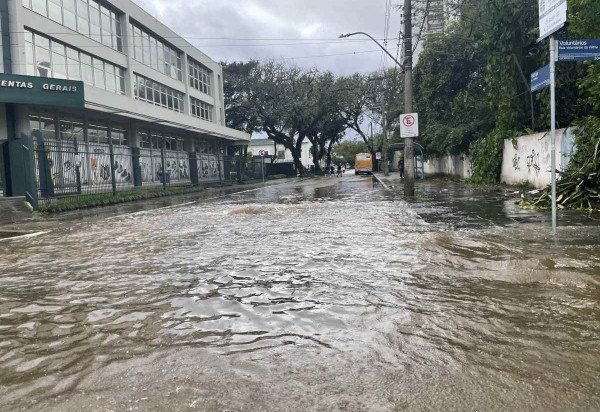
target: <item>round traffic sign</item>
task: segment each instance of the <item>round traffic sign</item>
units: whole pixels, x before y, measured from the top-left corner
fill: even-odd
[[[404,117],[403,122],[406,127],[410,127],[414,125],[415,124],[415,120],[414,116],[410,115],[408,115]]]

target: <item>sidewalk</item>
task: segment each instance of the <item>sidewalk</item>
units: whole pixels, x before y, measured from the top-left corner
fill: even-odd
[[[387,177],[381,172],[376,172],[372,174],[378,182],[388,191],[395,191],[399,189],[402,189],[403,185],[403,181],[400,177],[400,175],[398,172],[394,172],[390,173]]]

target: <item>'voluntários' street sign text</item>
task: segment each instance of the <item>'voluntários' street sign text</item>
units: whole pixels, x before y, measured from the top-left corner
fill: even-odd
[[[558,41],[558,61],[600,61],[600,40],[596,39],[597,40],[562,40]]]

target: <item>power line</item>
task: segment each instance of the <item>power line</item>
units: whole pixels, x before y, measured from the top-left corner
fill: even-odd
[[[222,40],[245,41],[300,41],[298,42],[311,41],[338,42],[342,42],[345,41],[338,38],[294,38],[290,37],[284,38],[263,38],[241,37],[210,37],[188,36],[157,36],[162,39],[205,40]],[[91,37],[82,33],[71,31],[66,31],[64,32],[44,32],[44,34],[51,35],[62,35],[83,36],[87,38]],[[20,31],[7,31],[7,33],[14,34],[23,34],[29,31],[22,30]],[[357,39],[348,39],[347,41],[363,42],[367,40]],[[121,35],[111,34],[112,37],[126,37],[125,35]],[[378,38],[377,41],[384,41],[384,38]],[[396,39],[386,39],[389,40],[398,40]]]
[[[358,51],[347,53],[328,54],[318,55],[309,56],[293,57],[285,57],[282,59],[289,60],[303,59],[310,58],[332,57],[337,56],[353,55],[380,52],[378,51],[380,50],[369,50],[367,51]]]

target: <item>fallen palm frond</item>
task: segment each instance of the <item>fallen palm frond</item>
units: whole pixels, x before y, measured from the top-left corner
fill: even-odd
[[[557,204],[559,208],[564,209],[590,209],[588,210],[600,209],[600,140],[598,140],[590,157],[582,166],[569,168],[566,172],[559,173],[560,179],[557,184]],[[547,187],[541,193],[539,197],[529,200],[522,201],[521,205],[530,207],[547,208],[551,206],[551,187]]]

